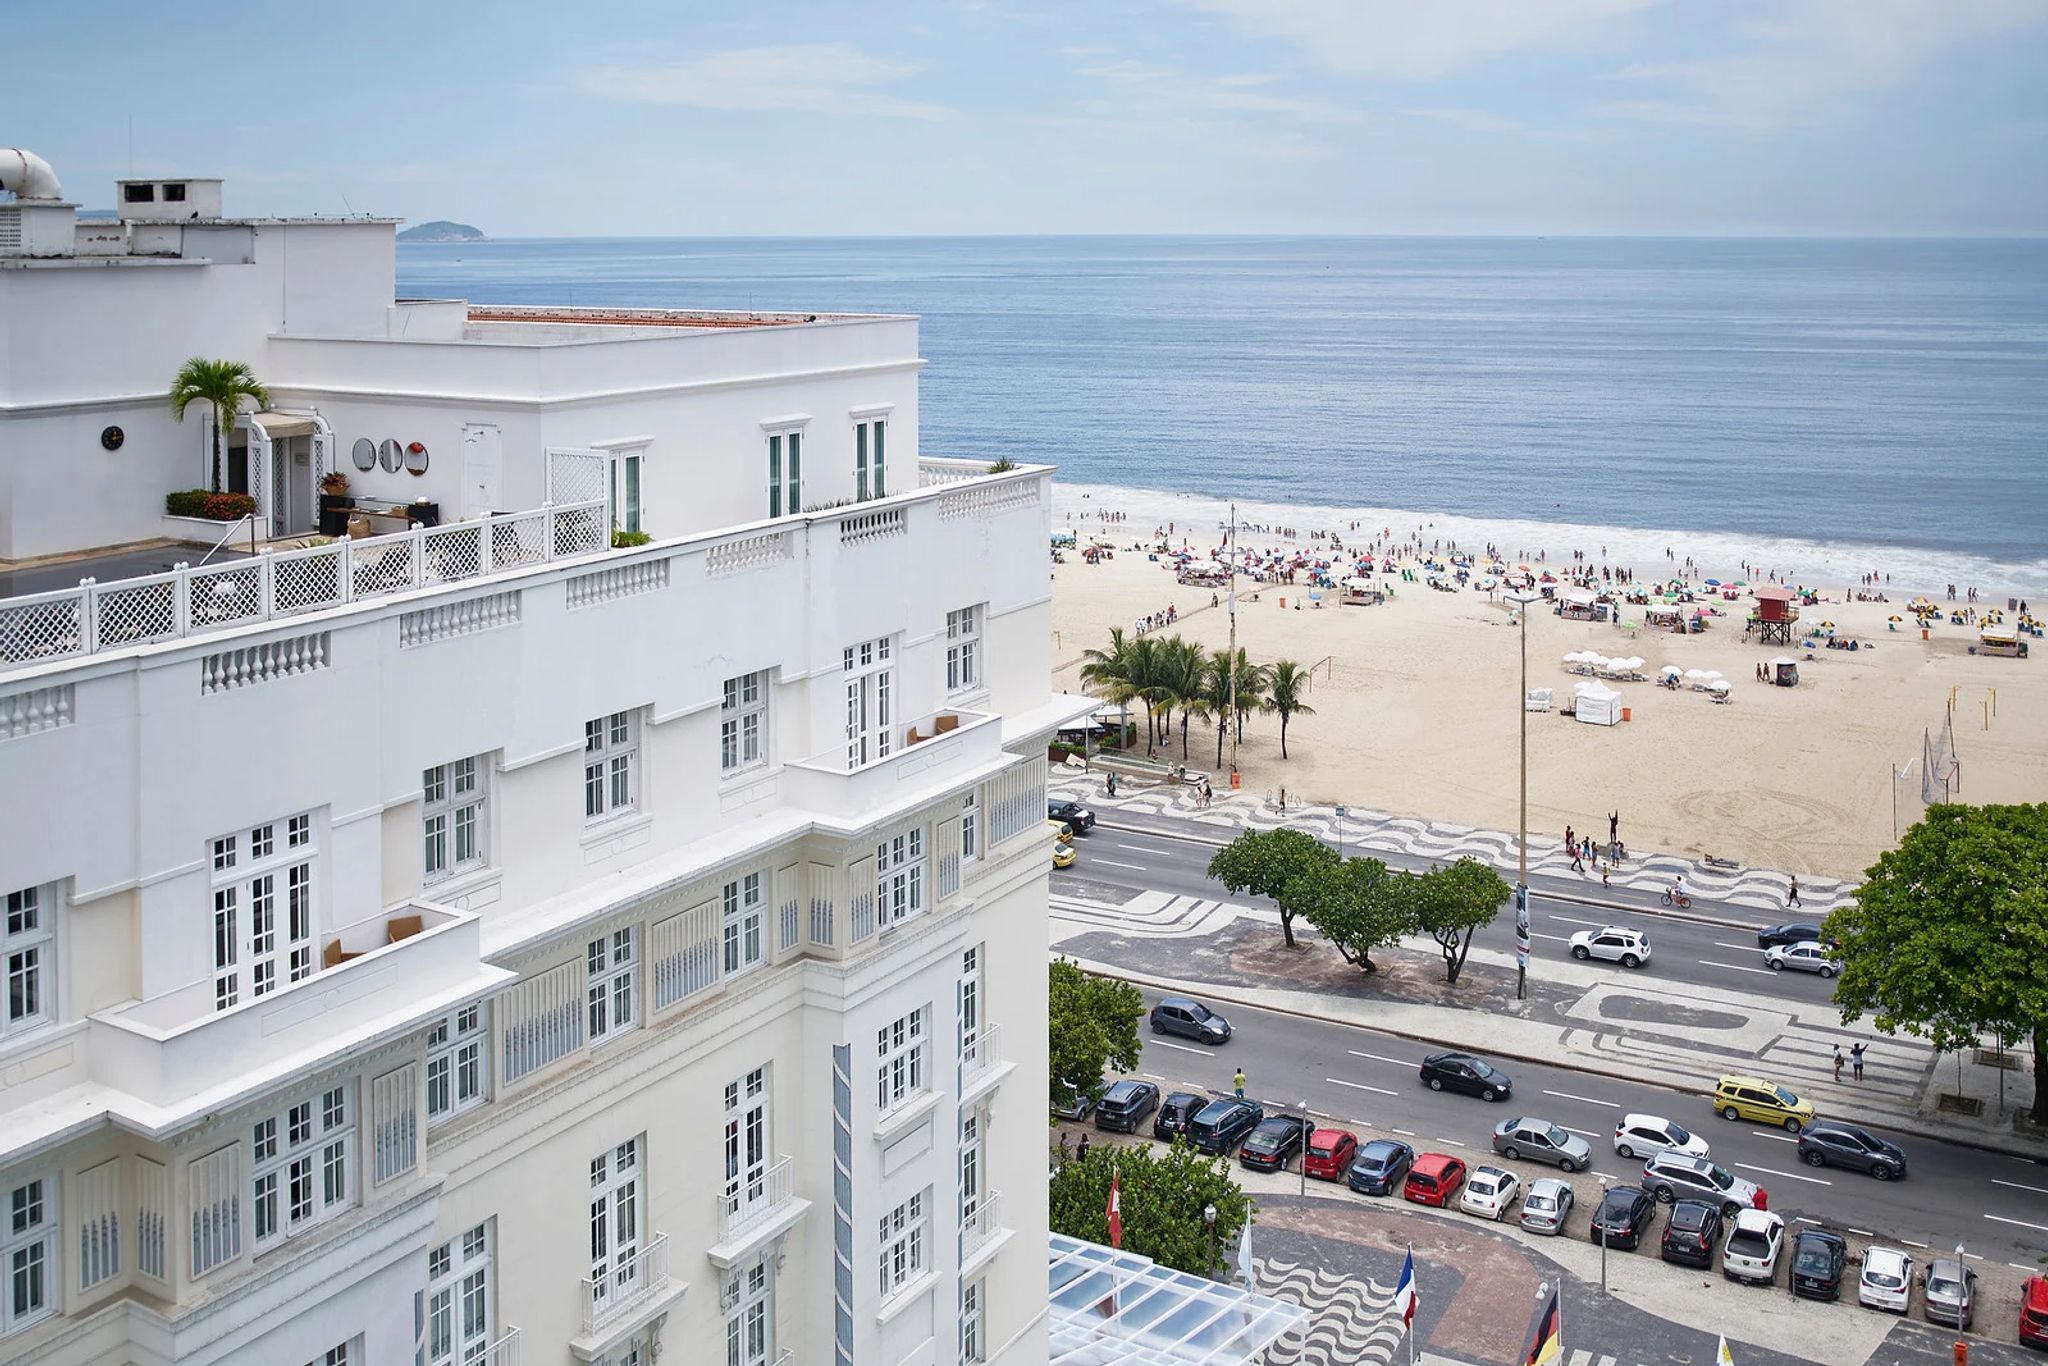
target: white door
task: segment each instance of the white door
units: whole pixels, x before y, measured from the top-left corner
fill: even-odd
[[[493,425],[469,424],[463,430],[464,484],[463,517],[469,519],[502,509],[502,438],[500,429]]]

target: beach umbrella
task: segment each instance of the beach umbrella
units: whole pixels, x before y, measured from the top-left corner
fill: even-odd
[[[1826,620],[1821,623],[1822,628],[1827,629],[1835,629],[1835,623],[1831,620]]]
[[[1708,689],[1712,693],[1725,695],[1731,691],[1731,685],[1725,679],[1712,682]]]
[[[1683,672],[1679,665],[1667,664],[1659,670],[1660,678],[1682,677]]]
[[[1893,623],[1898,623],[1902,621],[1901,617],[1897,615],[1893,615],[1888,618],[1888,620]]]
[[[1721,586],[1721,580],[1710,578],[1704,581],[1707,587],[1717,587]]]
[[[1696,669],[1687,669],[1682,676],[1689,683],[1703,682],[1706,676],[1703,670]]]

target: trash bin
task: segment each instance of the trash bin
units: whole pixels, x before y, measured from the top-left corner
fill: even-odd
[[[1621,720],[1626,723],[1632,721],[1632,708],[1624,706],[1621,710]]]

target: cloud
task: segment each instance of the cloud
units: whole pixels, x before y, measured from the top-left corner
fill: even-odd
[[[1246,73],[1211,77],[1125,60],[1095,61],[1077,68],[1077,74],[1103,83],[1109,98],[1094,105],[1102,114],[1141,117],[1192,117],[1204,115],[1270,115],[1302,122],[1330,124],[1358,124],[1365,120],[1358,110],[1325,100],[1271,92],[1270,86],[1291,84],[1269,73]]]
[[[1647,7],[1653,0],[1185,0],[1200,9],[1234,17],[1247,29],[1295,41],[1311,59],[1336,70],[1403,78],[1431,78],[1514,50],[1575,44],[1608,20]]]
[[[1406,116],[1444,123],[1467,131],[1483,133],[1516,133],[1528,131],[1528,126],[1519,121],[1495,115],[1482,109],[1454,108],[1415,108],[1402,111]]]
[[[917,66],[871,56],[848,44],[791,44],[700,53],[679,61],[660,63],[625,63],[585,66],[571,73],[571,88],[589,96],[625,102],[733,111],[789,111],[931,120],[950,117],[942,106],[903,98],[881,89],[916,76]]]

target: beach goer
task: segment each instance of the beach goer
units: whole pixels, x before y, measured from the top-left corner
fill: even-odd
[[[1837,1083],[1841,1080],[1844,1063],[1844,1056],[1839,1045],[1836,1045],[1833,1052],[1833,1066],[1834,1078]]]
[[[1611,887],[1610,876],[1610,867],[1604,866],[1600,869],[1603,889],[1607,889]]]
[[[1236,1098],[1243,1099],[1245,1094],[1246,1078],[1245,1074],[1240,1067],[1235,1073],[1233,1079]],[[1837,1070],[1839,1074],[1839,1058]]]
[[[1110,772],[1106,775],[1105,784],[1106,795],[1113,798],[1116,794],[1116,773]]]
[[[1853,1079],[1858,1082],[1862,1081],[1864,1074],[1864,1065],[1865,1045],[1859,1041],[1851,1050],[1852,1071]]]
[[[1582,846],[1575,844],[1571,846],[1571,870],[1577,872],[1583,872],[1582,851]]]
[[[1796,908],[1801,905],[1796,875],[1790,875],[1788,878],[1787,909]]]
[[[1284,787],[1278,788],[1278,808],[1280,812],[1284,813],[1286,809],[1286,795]]]
[[[1565,841],[1568,847],[1573,846],[1577,843],[1574,828],[1568,824],[1565,834]]]
[[[1618,839],[1618,810],[1610,813],[1609,819],[1610,845]]]

